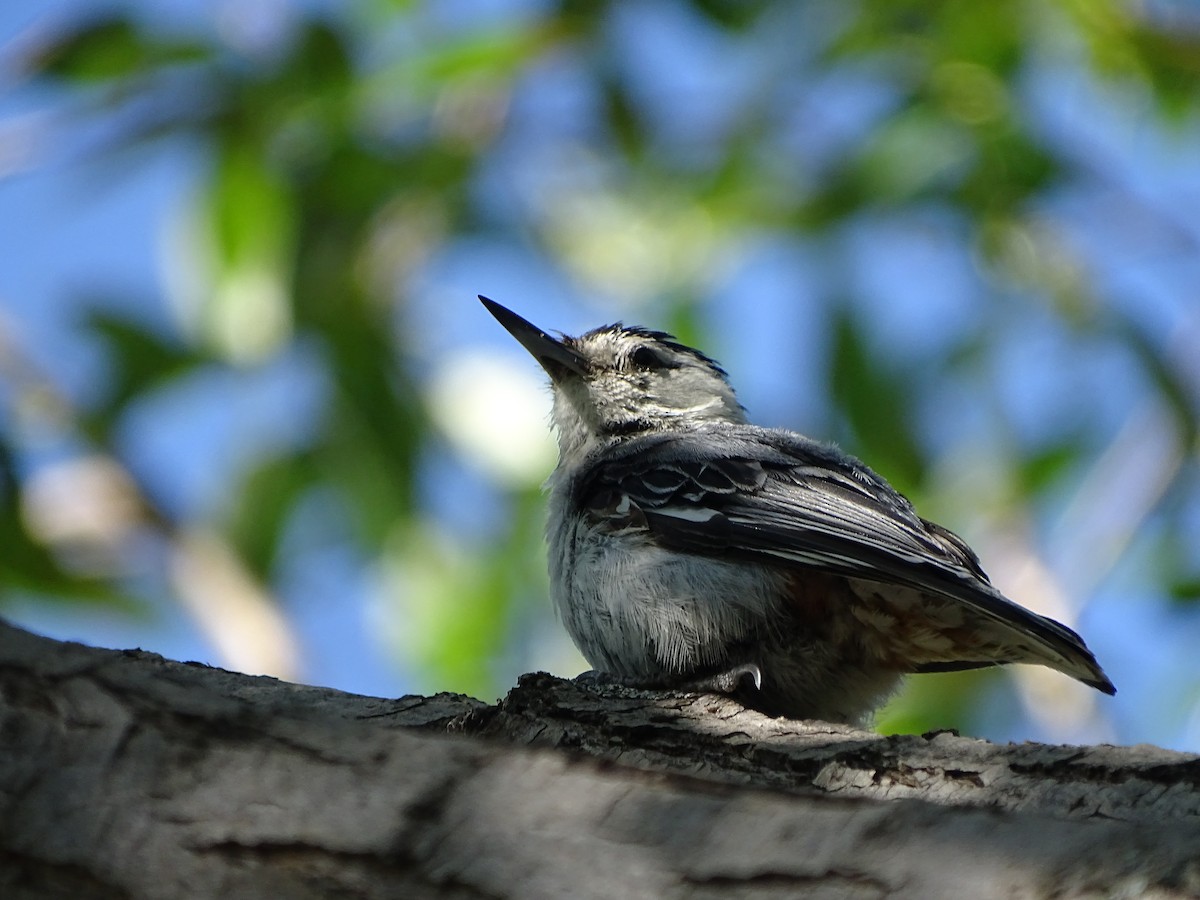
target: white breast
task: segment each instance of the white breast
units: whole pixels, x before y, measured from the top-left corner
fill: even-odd
[[[653,545],[642,533],[605,534],[590,528],[581,519],[574,529],[560,516],[549,528],[551,594],[564,625],[594,669],[623,677],[650,678],[665,674],[687,673],[727,662],[728,648],[744,640],[760,637],[763,623],[771,620],[772,607],[782,588],[782,575],[733,563],[672,552]]]

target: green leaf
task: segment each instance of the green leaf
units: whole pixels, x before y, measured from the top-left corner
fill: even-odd
[[[143,604],[104,579],[83,576],[64,567],[57,555],[27,530],[20,506],[20,490],[13,453],[8,445],[0,440],[0,549],[0,606],[15,593],[33,594],[50,601],[103,605],[135,613],[143,608]]]
[[[1027,212],[1027,201],[1056,182],[1062,173],[1062,165],[1025,133],[1004,123],[995,128],[980,129],[976,131],[979,154],[973,166],[955,193],[955,200],[981,218],[999,215],[1014,215]]]
[[[160,40],[143,35],[131,19],[117,16],[94,19],[77,24],[44,49],[35,63],[35,68],[42,73],[65,79],[87,82],[106,81],[139,74],[151,74],[155,69],[167,64],[194,61],[209,57],[213,50],[198,43]]]
[[[874,358],[868,350],[858,325],[844,308],[834,315],[833,332],[834,336],[830,359],[829,382],[836,407],[852,428],[861,455],[903,490],[910,490],[920,482],[924,471],[924,458],[911,426],[911,392],[917,387],[911,374],[898,371],[886,361]]]
[[[292,216],[291,198],[278,175],[269,168],[253,141],[244,139],[227,144],[220,155],[210,201],[211,223],[219,261],[227,271],[246,265],[266,264],[274,266],[282,263],[290,243]]]
[[[693,5],[709,19],[727,29],[739,31],[744,29],[758,18],[770,4],[757,0],[696,0]]]
[[[231,541],[248,567],[263,581],[268,580],[276,561],[279,545],[289,518],[297,503],[309,489],[319,482],[320,473],[308,455],[281,457],[265,461],[245,477],[236,491],[236,505],[227,519],[227,529]]]
[[[976,165],[979,149],[973,131],[946,117],[931,105],[920,103],[894,116],[878,129],[857,163],[866,195],[892,202],[909,200],[923,192],[955,189]]]
[[[353,81],[354,69],[351,60],[352,49],[346,38],[337,27],[327,22],[315,20],[305,24],[299,40],[288,54],[286,63],[273,83],[280,86],[291,85],[293,94],[299,89],[324,92],[331,91],[340,92]]]
[[[107,351],[110,372],[105,385],[106,391],[98,406],[82,417],[81,423],[87,435],[103,444],[115,419],[129,402],[208,361],[207,357],[132,320],[118,315],[93,309],[85,318],[85,327]]]
[[[1081,436],[1055,443],[1031,453],[1018,461],[1018,476],[1020,480],[1020,488],[1024,496],[1037,496],[1045,492],[1078,466],[1083,456],[1085,445]]]
[[[940,729],[954,729],[969,734],[974,732],[978,725],[976,710],[979,706],[981,695],[991,688],[995,688],[1004,677],[996,667],[976,670],[909,676],[904,683],[903,689],[876,715],[876,728],[882,734],[921,734]]]
[[[1193,388],[1170,356],[1162,351],[1145,332],[1143,326],[1127,317],[1113,315],[1112,327],[1122,346],[1132,353],[1150,379],[1170,413],[1179,432],[1180,445],[1184,447],[1195,447],[1200,440],[1200,415]]]
[[[1180,578],[1170,583],[1168,587],[1171,599],[1177,603],[1186,604],[1193,604],[1200,603],[1200,574],[1189,578]]]

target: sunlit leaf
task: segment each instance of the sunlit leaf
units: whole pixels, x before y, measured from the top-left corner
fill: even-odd
[[[291,194],[287,186],[261,157],[259,148],[249,141],[237,141],[227,146],[221,156],[209,203],[211,230],[214,240],[215,285],[198,312],[199,323],[214,347],[231,360],[254,362],[267,356],[290,338],[292,325],[290,289],[294,220]]]

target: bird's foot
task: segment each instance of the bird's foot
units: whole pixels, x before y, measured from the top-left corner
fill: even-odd
[[[757,690],[762,689],[762,672],[758,665],[753,663],[744,663],[730,669],[696,679],[689,679],[675,686],[688,692],[730,694],[736,693],[740,688],[752,686]]]

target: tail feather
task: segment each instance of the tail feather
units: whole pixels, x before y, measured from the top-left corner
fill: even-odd
[[[991,659],[955,659],[933,660],[921,664],[913,670],[919,673],[958,671],[1015,663],[1023,663],[1043,665],[1067,675],[1108,695],[1115,695],[1116,689],[1080,636],[1062,624],[1024,609],[998,597],[1007,606],[1003,619],[991,615],[992,603],[986,606],[972,605],[975,610],[983,614],[985,621],[978,626],[999,632],[995,645],[1004,647],[1006,652],[997,654]]]

